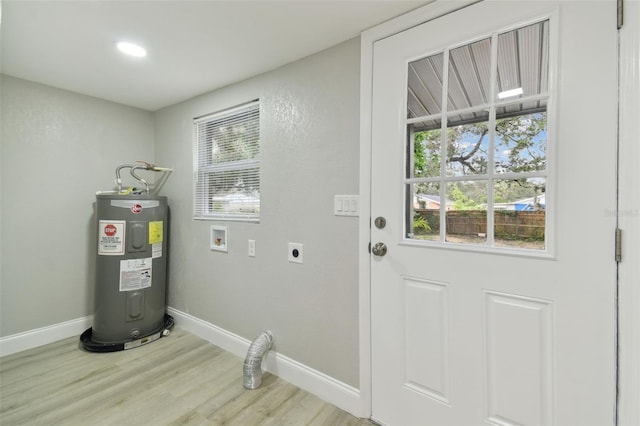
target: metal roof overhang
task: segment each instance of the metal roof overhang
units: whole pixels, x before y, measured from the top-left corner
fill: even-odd
[[[525,114],[546,111],[547,102],[549,54],[548,41],[548,21],[543,21],[498,35],[496,86],[496,94],[511,89],[522,88],[523,94],[508,99],[496,104],[496,118],[506,118]],[[488,38],[449,50],[447,101],[447,127],[487,121],[489,105],[491,101],[491,39]],[[413,131],[427,130],[440,128],[442,113],[444,74],[444,52],[410,62],[408,71],[407,119],[425,118],[413,123]]]

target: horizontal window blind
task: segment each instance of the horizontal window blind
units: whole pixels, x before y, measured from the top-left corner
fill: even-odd
[[[259,151],[260,139],[259,100],[203,117],[194,120],[195,132],[194,171],[195,184],[194,203],[194,217],[201,219],[221,219],[258,220],[260,211],[260,162]]]

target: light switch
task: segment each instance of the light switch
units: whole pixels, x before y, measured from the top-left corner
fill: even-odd
[[[334,215],[341,216],[359,216],[359,195],[335,195],[334,200]]]

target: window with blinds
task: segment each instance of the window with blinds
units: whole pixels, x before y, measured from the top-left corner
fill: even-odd
[[[260,158],[259,154],[260,136],[260,114],[259,101],[257,100],[246,104],[199,118],[194,120],[195,133],[194,166],[194,218],[199,219],[248,220],[255,221],[259,220],[260,206]]]

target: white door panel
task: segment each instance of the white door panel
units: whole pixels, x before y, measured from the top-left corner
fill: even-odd
[[[385,216],[387,223],[382,230],[372,226],[372,244],[383,242],[389,248],[385,256],[371,256],[372,393],[373,418],[385,424],[612,424],[615,414],[615,266],[613,250],[615,192],[616,88],[616,49],[615,2],[555,2],[487,1],[472,6],[377,42],[374,47],[372,122],[372,217]],[[409,62],[525,25],[549,18],[550,55],[548,122],[546,235],[544,250],[524,250],[407,239],[405,198],[407,118],[407,67]]]

